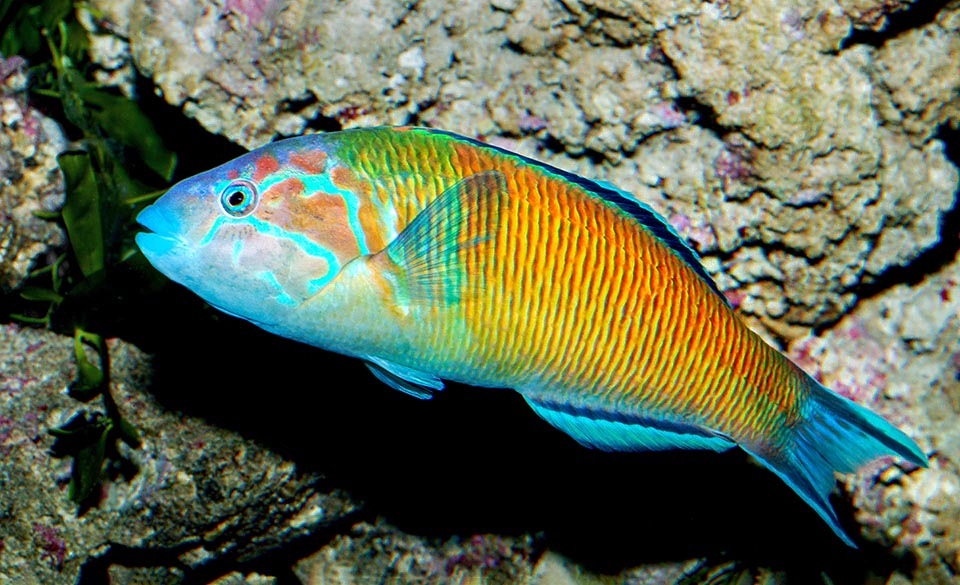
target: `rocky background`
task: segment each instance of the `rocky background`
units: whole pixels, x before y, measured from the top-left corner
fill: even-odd
[[[960,583],[960,213],[957,202],[960,149],[960,2],[889,0],[744,1],[492,0],[356,0],[318,3],[305,0],[91,0],[79,15],[89,34],[97,79],[131,96],[166,101],[169,115],[191,117],[205,130],[249,149],[281,136],[375,124],[425,124],[474,136],[627,189],[657,208],[690,240],[727,296],[755,328],[828,386],[884,414],[931,454],[928,470],[884,459],[843,480],[835,502],[847,528],[863,544],[858,552],[845,548],[787,487],[739,454],[607,454],[588,452],[537,419],[516,397],[458,388],[425,405],[378,386],[360,366],[267,336],[228,318],[213,317],[186,294],[162,299],[184,310],[164,327],[179,332],[169,344],[156,341],[150,315],[123,315],[129,333],[110,340],[114,399],[141,436],[141,447],[119,446],[129,466],[103,485],[99,506],[79,511],[64,494],[70,461],[51,457],[48,430],[75,415],[79,403],[62,392],[74,375],[72,338],[11,323],[0,326],[0,583],[279,583],[808,583]],[[25,62],[5,54],[0,115],[0,281],[3,291],[17,291],[29,270],[65,244],[61,230],[35,214],[62,206],[63,184],[55,158],[69,143],[57,124],[30,103]],[[181,167],[210,168],[237,153],[225,141],[181,161]],[[255,348],[255,363],[232,362],[235,343]]]

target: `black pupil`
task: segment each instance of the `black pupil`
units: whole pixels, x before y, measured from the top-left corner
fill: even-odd
[[[235,191],[228,196],[228,203],[233,207],[239,207],[245,200],[245,194],[241,191]]]

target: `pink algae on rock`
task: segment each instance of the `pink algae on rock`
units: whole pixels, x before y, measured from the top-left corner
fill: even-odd
[[[40,524],[35,524],[33,529],[35,541],[41,550],[41,558],[50,562],[54,567],[59,568],[64,564],[67,556],[67,550],[66,545],[61,537],[58,529],[48,526]]]

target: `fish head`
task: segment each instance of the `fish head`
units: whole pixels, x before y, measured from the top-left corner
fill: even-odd
[[[350,206],[358,207],[356,181],[345,185],[328,153],[329,145],[316,135],[272,143],[216,168],[180,182],[139,214],[136,220],[149,231],[138,233],[135,240],[148,261],[164,275],[183,285],[220,310],[264,326],[276,325],[292,314],[293,310],[332,281],[345,263],[365,252],[365,237],[351,220]]]

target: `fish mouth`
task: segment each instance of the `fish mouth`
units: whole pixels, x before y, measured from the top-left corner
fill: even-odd
[[[151,205],[140,212],[136,218],[137,223],[151,231],[136,233],[135,240],[138,246],[148,259],[158,257],[183,244],[175,224],[155,205]]]

